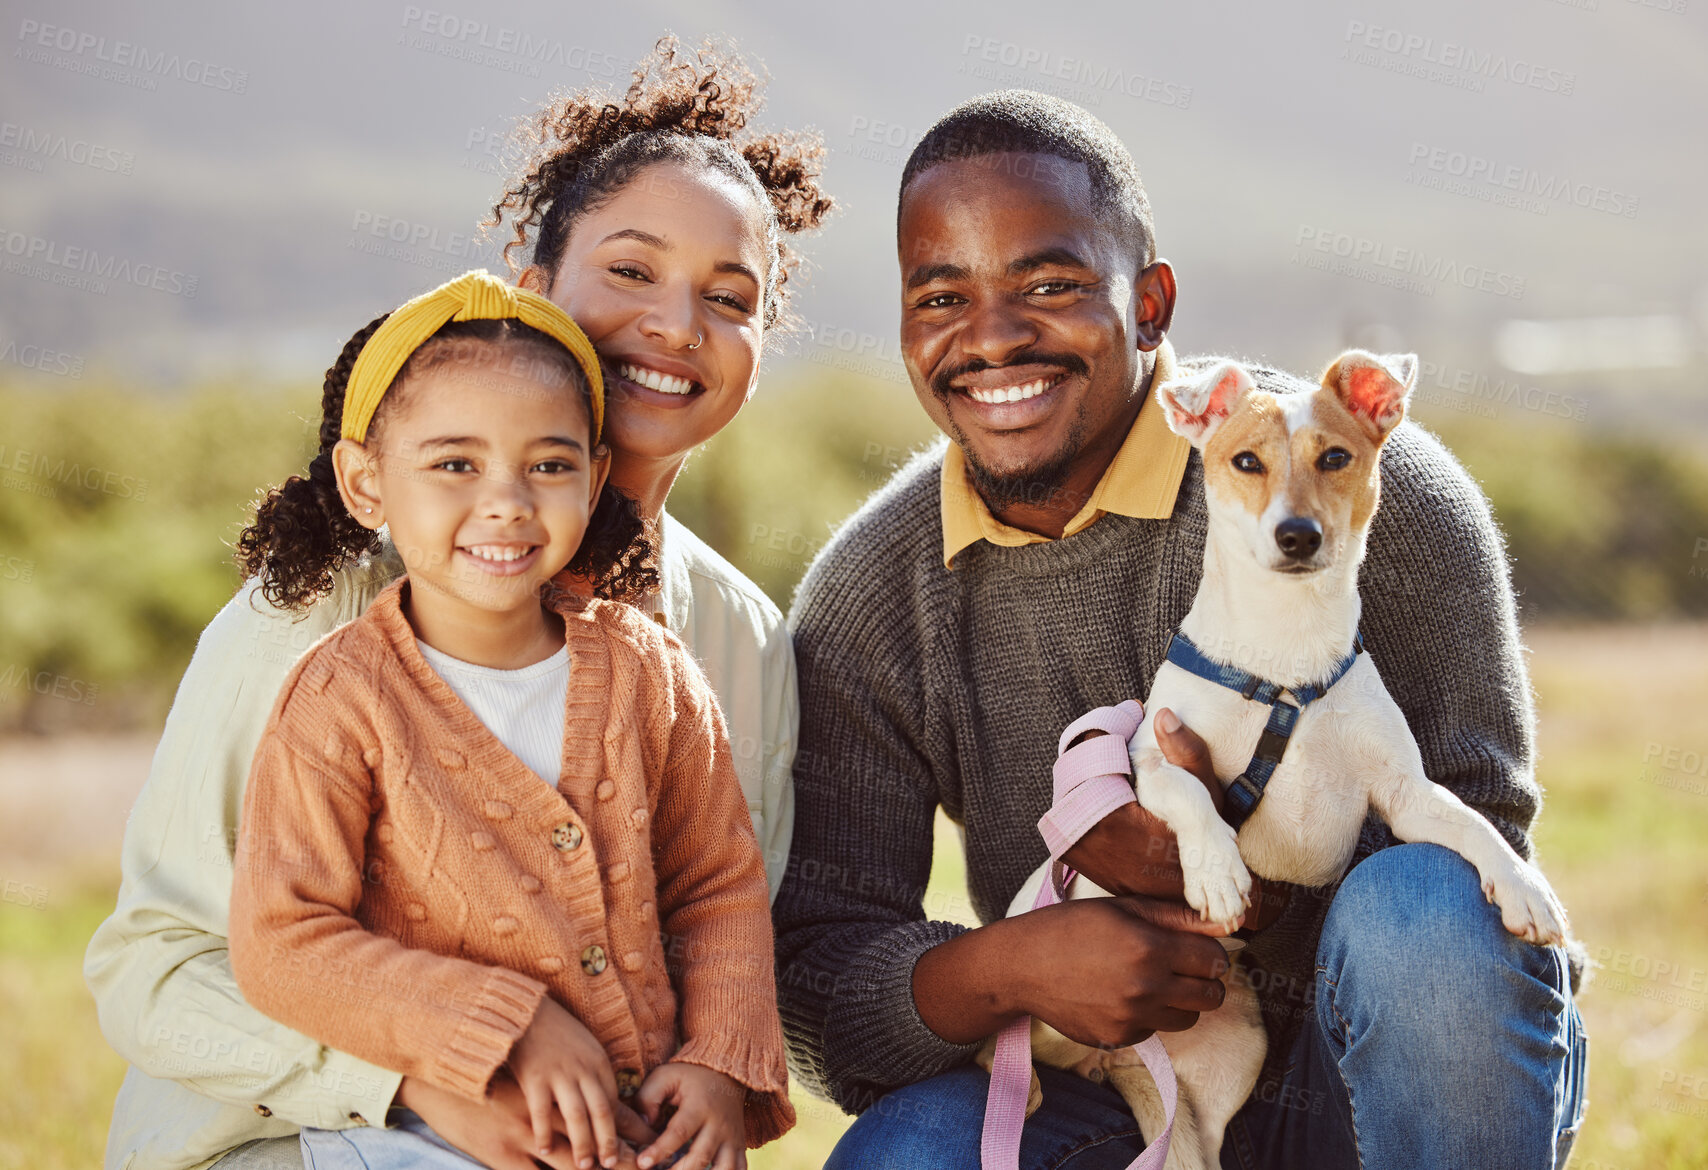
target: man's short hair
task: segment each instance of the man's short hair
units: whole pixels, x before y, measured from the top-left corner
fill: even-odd
[[[918,176],[940,163],[1007,152],[1045,154],[1087,166],[1095,211],[1116,217],[1135,244],[1141,270],[1155,260],[1154,228],[1148,199],[1130,152],[1106,124],[1076,104],[1039,92],[1011,88],[977,97],[960,105],[938,120],[915,146],[904,168],[898,200],[898,221],[907,190]]]

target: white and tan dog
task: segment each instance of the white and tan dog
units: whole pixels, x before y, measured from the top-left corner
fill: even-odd
[[[1354,350],[1340,355],[1310,394],[1276,395],[1259,390],[1242,367],[1227,362],[1156,390],[1170,426],[1201,450],[1209,520],[1202,585],[1180,631],[1206,657],[1292,690],[1326,682],[1352,651],[1360,618],[1357,575],[1378,497],[1380,449],[1403,415],[1416,372],[1416,356],[1380,357]],[[1303,708],[1261,799],[1237,833],[1217,813],[1202,783],[1162,757],[1149,713],[1168,707],[1207,742],[1219,778],[1245,773],[1272,709],[1166,660],[1155,675],[1145,720],[1130,743],[1138,800],[1167,823],[1178,839],[1187,902],[1205,917],[1234,928],[1249,902],[1250,876],[1314,886],[1338,880],[1352,857],[1368,810],[1377,812],[1401,841],[1438,843],[1470,860],[1509,932],[1541,945],[1561,942],[1565,915],[1541,873],[1521,859],[1486,820],[1426,776],[1417,745],[1368,654],[1359,654],[1341,679]],[[1216,1167],[1224,1128],[1254,1087],[1267,1045],[1251,985],[1234,970],[1223,1007],[1203,1015],[1191,1030],[1163,1036],[1181,1087],[1168,1167],[1181,1170]],[[1034,1057],[1111,1083],[1132,1106],[1148,1142],[1163,1128],[1162,1106],[1151,1077],[1130,1048],[1111,1053],[1078,1044],[1034,1020]],[[1016,896],[1010,915],[1030,910],[1046,871],[1042,867]],[[1105,893],[1081,877],[1069,896],[1101,896]]]

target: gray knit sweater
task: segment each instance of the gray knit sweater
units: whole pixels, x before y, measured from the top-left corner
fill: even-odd
[[[938,805],[964,830],[969,893],[981,922],[1000,917],[1023,881],[1047,856],[1035,825],[1052,801],[1051,767],[1060,730],[1090,708],[1146,696],[1170,635],[1188,611],[1200,580],[1207,523],[1201,464],[1194,451],[1170,519],[1149,521],[1110,514],[1066,540],[1010,548],[979,541],[943,567],[939,446],[912,461],[862,507],[818,556],[799,589],[790,619],[797,653],[801,706],[793,850],[775,909],[778,993],[793,1072],[807,1087],[856,1113],[893,1088],[927,1078],[969,1059],[977,1047],[946,1043],[923,1023],[912,1000],[911,975],[919,955],[965,928],[927,919],[923,905]],[[1365,644],[1419,742],[1428,775],[1484,814],[1524,857],[1541,795],[1532,773],[1533,713],[1502,541],[1480,490],[1434,437],[1408,422],[1392,436],[1383,455],[1381,500],[1361,574]],[[1282,917],[1246,949],[1276,1057],[1312,1008],[1315,947],[1332,890],[1298,891]],[[1312,385],[1277,370],[1255,369],[1258,386],[1275,391],[1309,390]],[[1357,859],[1393,840],[1374,819],[1366,824]]]

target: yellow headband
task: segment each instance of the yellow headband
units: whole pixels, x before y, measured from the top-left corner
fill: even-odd
[[[447,322],[492,319],[517,319],[562,343],[576,359],[590,384],[592,412],[592,440],[597,445],[602,431],[604,396],[601,369],[591,342],[571,318],[552,302],[534,293],[513,286],[483,269],[472,270],[404,304],[392,313],[365,344],[353,367],[344,398],[341,437],[363,442],[382,397],[411,355]]]

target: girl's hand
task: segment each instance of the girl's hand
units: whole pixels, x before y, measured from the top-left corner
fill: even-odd
[[[592,1170],[596,1162],[607,1168],[616,1166],[619,1154],[616,1113],[617,1095],[615,1077],[607,1055],[593,1034],[564,1008],[548,997],[543,998],[525,1033],[514,1043],[507,1063],[526,1100],[536,1146],[535,1156],[546,1159],[553,1143],[553,1106],[561,1114],[577,1167]]]
[[[638,1155],[639,1170],[648,1170],[693,1141],[693,1145],[675,1165],[675,1170],[745,1170],[745,1087],[732,1078],[702,1066],[684,1062],[669,1062],[655,1069],[641,1087],[635,1101],[649,1123],[657,1129],[664,1106],[674,1106],[675,1110],[660,1138]]]

